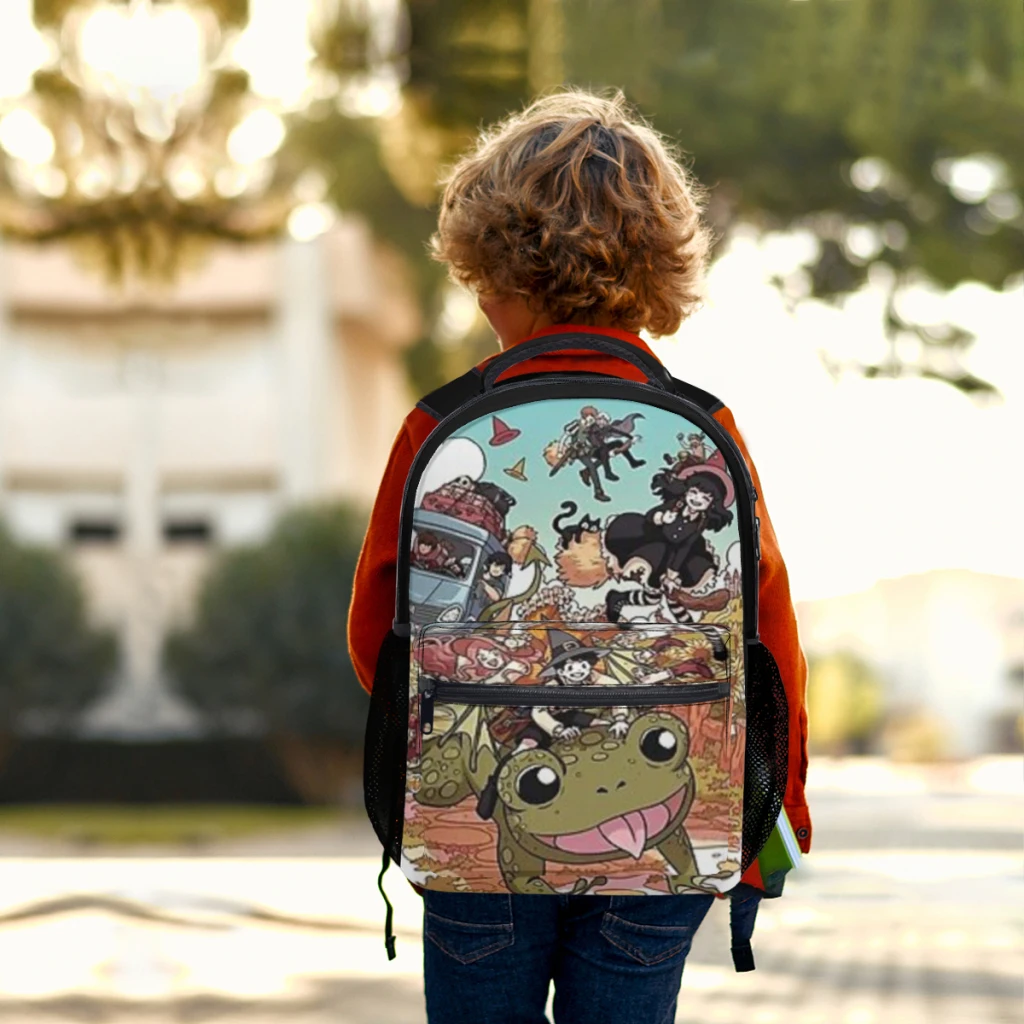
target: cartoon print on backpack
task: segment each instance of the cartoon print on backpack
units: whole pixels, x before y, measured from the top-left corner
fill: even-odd
[[[602,725],[607,726],[609,735],[620,739],[627,729],[628,708],[619,706],[607,709],[610,720],[601,717],[600,713],[574,708],[511,706],[502,707],[487,723],[491,737],[501,743],[514,745],[517,750],[536,746],[549,747],[554,740],[568,740],[577,738],[584,728]],[[552,648],[551,655],[537,676],[538,682],[556,686],[577,686],[618,685],[616,679],[596,667],[603,657],[612,657],[612,649],[595,646],[561,630],[550,629],[548,635]]]
[[[551,747],[520,745],[497,760],[491,748],[472,754],[466,732],[428,740],[421,755],[423,785],[415,798],[427,808],[455,808],[461,801],[472,805],[461,831],[463,841],[470,837],[469,814],[482,823],[493,823],[495,831],[490,863],[468,860],[421,879],[433,885],[448,878],[455,887],[471,881],[476,889],[522,893],[553,893],[614,885],[613,891],[644,890],[652,884],[665,886],[669,892],[720,891],[700,870],[685,822],[695,800],[695,776],[688,758],[688,730],[682,719],[660,709],[640,709],[620,739],[610,741],[600,728],[585,728],[574,737]]]
[[[633,412],[613,422],[608,414],[589,404],[581,409],[579,417],[564,424],[561,436],[544,447],[544,457],[550,466],[550,476],[554,476],[564,467],[574,462],[583,463],[578,475],[583,483],[593,487],[594,499],[605,502],[612,500],[604,490],[598,469],[603,469],[606,481],[617,481],[621,478],[614,473],[611,463],[612,456],[622,455],[631,467],[643,466],[646,460],[635,458],[630,449],[642,439],[635,432],[635,420],[644,417],[643,413]]]
[[[725,556],[739,538],[734,515],[735,489],[721,453],[699,429],[679,431],[680,416],[649,406],[641,413],[622,400],[578,408],[568,399],[540,403],[519,419],[519,410],[472,421],[440,445],[423,473],[417,491],[413,520],[410,598],[413,621],[513,621],[548,618],[682,622],[723,621],[739,614],[738,567]],[[515,469],[537,450],[551,467],[549,476],[528,478],[520,471],[505,474],[504,487],[488,479],[486,450],[497,445],[510,450]],[[614,473],[612,459],[620,455],[630,466],[626,478]],[[637,501],[640,491],[653,491],[656,501],[645,507]],[[559,471],[571,464],[581,465],[578,479]],[[601,516],[588,503],[610,497]],[[543,441],[557,422],[561,433],[558,441]],[[647,476],[644,467],[660,457],[663,465]],[[642,417],[648,425],[643,438],[634,429]],[[621,481],[612,492],[605,491],[606,480]],[[568,410],[579,414],[565,422]]]
[[[605,600],[609,621],[618,621],[625,605],[657,606],[664,601],[676,622],[694,621],[694,611],[721,611],[730,600],[729,590],[714,585],[722,562],[706,539],[706,532],[719,532],[732,523],[734,514],[728,509],[735,501],[735,490],[720,452],[716,452],[703,462],[688,459],[667,470],[658,471],[650,485],[661,502],[643,514],[627,512],[617,516],[604,532],[604,545],[614,559],[614,576],[639,582],[640,589],[609,591]]]
[[[516,607],[539,590],[548,559],[533,527],[526,524],[510,530],[506,521],[518,499],[504,487],[483,478],[488,464],[482,444],[468,437],[453,437],[442,443],[418,483],[413,520],[409,597],[413,622],[509,619],[516,617]],[[503,423],[490,437],[505,445],[519,433]]]
[[[580,708],[458,704],[435,708],[436,732],[410,753],[411,791],[407,802],[405,868],[411,877],[435,888],[472,884],[473,891],[553,892],[558,891],[718,891],[734,880],[736,836],[727,835],[722,823],[741,796],[730,764],[718,776],[710,763],[729,753],[709,719],[709,705]],[[441,681],[605,689],[638,682],[662,685],[729,679],[728,665],[717,663],[705,634],[666,627],[624,632],[615,625],[568,630],[522,623],[505,625],[485,636],[440,629],[423,636],[415,649],[416,669]],[[691,819],[696,822],[698,848],[691,836]]]

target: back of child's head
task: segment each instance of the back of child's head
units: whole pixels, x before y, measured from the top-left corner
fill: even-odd
[[[556,323],[608,324],[634,331],[645,328],[655,337],[673,333],[698,304],[711,235],[700,219],[704,193],[683,167],[670,144],[629,108],[620,92],[606,98],[574,90],[546,96],[482,134],[475,148],[456,164],[446,182],[433,249],[435,258],[448,264],[453,278],[484,296],[523,298]]]

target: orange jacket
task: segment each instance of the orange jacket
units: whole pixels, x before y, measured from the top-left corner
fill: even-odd
[[[391,625],[394,613],[400,512],[404,486],[414,455],[437,424],[427,412],[415,407],[405,420],[391,451],[374,505],[356,569],[347,632],[350,655],[359,680],[367,691],[371,690],[378,650]],[[787,573],[765,504],[760,480],[730,411],[723,407],[713,416],[731,434],[746,459],[757,494],[756,511],[761,523],[761,555],[759,579],[759,627],[761,639],[776,657],[789,703],[789,772],[784,805],[803,853],[810,850],[811,824],[804,791],[807,765],[806,664],[799,642]],[[509,369],[503,379],[524,373],[583,370],[643,381],[643,373],[631,364],[591,350],[572,350],[536,356]],[[653,356],[653,352],[637,335],[616,329],[586,327],[586,332],[608,334],[636,345]],[[584,329],[569,324],[542,330],[536,336]],[[742,878],[761,887],[756,862]]]

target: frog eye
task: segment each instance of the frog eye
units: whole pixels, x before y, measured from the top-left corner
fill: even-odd
[[[678,750],[678,740],[674,733],[664,727],[655,727],[647,730],[640,739],[640,750],[647,759],[653,762],[662,763],[669,761],[675,756]]]
[[[561,787],[561,782],[557,773],[550,767],[546,765],[536,765],[526,768],[516,779],[516,791],[524,802],[531,805],[539,805],[549,802],[557,796]]]

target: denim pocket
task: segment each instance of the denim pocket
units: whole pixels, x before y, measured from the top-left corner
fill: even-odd
[[[642,897],[628,896],[612,897],[609,909],[603,916],[600,930],[603,937],[633,960],[645,966],[652,966],[689,953],[695,931],[709,910],[714,896],[689,896],[667,897],[660,896]]]
[[[424,932],[426,937],[445,953],[460,963],[469,964],[512,946],[514,939],[511,898],[508,894],[451,893],[427,890],[424,895],[425,903]]]

